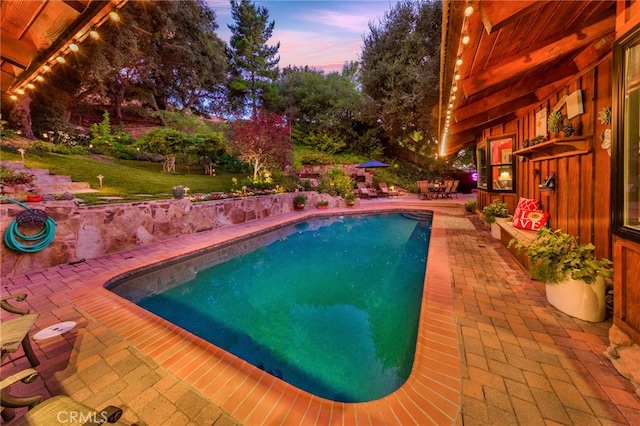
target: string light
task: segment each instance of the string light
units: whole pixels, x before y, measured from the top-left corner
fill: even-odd
[[[10,99],[15,101],[16,100],[19,98],[15,95],[13,93],[11,96],[10,94]]]
[[[456,60],[456,66],[461,66],[463,62],[462,57],[458,57]]]
[[[100,40],[100,35],[95,25],[101,25],[104,21],[103,19],[98,22],[94,22],[90,29],[83,34],[77,37],[75,41],[68,45],[69,51],[76,52],[80,51],[79,44],[88,36],[95,40]],[[64,64],[66,61],[62,50],[59,55],[55,58],[55,62],[51,64],[44,63],[41,69],[43,73],[51,71],[51,67],[56,63]],[[119,22],[121,19],[117,7],[113,7],[107,16],[114,22]],[[16,95],[23,95],[25,92],[23,88],[15,90],[14,94],[10,95],[11,100],[15,100],[19,98]],[[46,79],[41,75],[37,75],[33,81],[42,82]],[[36,86],[32,83],[29,83],[23,86],[33,90]],[[121,0],[119,0],[118,3],[125,3]],[[104,15],[101,16],[106,19]]]
[[[471,6],[471,2],[466,8],[464,12],[465,17],[470,17],[473,13],[474,10],[472,4]]]
[[[118,14],[116,9],[115,8],[109,13],[109,17],[112,21],[117,22],[121,19],[120,18]]]
[[[462,41],[463,45],[467,45],[470,41],[470,36],[468,34],[464,34],[462,38]]]

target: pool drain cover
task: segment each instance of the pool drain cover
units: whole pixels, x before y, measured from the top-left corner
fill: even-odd
[[[36,340],[42,340],[63,334],[74,328],[76,326],[76,322],[70,321],[59,323],[50,326],[40,331],[32,337]]]

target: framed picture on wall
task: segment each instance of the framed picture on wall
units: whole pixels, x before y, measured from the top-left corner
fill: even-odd
[[[547,134],[547,109],[545,108],[536,113],[536,132],[535,136],[540,136],[538,135],[546,136]]]

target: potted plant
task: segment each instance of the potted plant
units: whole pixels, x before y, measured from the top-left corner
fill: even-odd
[[[605,293],[605,279],[613,276],[612,261],[605,259],[596,259],[593,244],[580,244],[576,237],[564,233],[560,230],[553,231],[548,228],[541,228],[534,239],[526,245],[519,241],[513,240],[509,243],[508,247],[514,246],[517,251],[525,250],[525,254],[529,260],[531,273],[534,278],[545,283],[546,296],[549,303],[561,311],[571,316],[588,321],[597,322],[604,320],[606,312]]]
[[[303,210],[305,207],[307,199],[307,197],[303,195],[298,195],[293,198],[294,209],[297,210]]]
[[[547,121],[548,127],[549,132],[557,134],[562,130],[564,120],[564,116],[559,110],[550,114]]]
[[[500,227],[495,223],[497,217],[504,218],[508,217],[509,213],[507,205],[499,199],[494,199],[490,204],[484,207],[482,211],[484,220],[490,227],[492,236],[497,239],[500,239],[501,237]]]
[[[327,209],[329,205],[329,201],[323,200],[318,202],[317,203],[317,208],[320,209]]]
[[[347,207],[352,207],[354,206],[356,202],[356,198],[355,194],[351,193],[349,193],[344,196],[345,203]]]

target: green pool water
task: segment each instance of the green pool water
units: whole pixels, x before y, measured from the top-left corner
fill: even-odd
[[[322,219],[301,223],[278,232],[274,242],[206,269],[198,270],[192,266],[170,265],[163,275],[171,275],[171,271],[188,270],[187,279],[178,285],[172,277],[170,289],[155,295],[138,297],[138,305],[299,388],[324,398],[345,402],[360,402],[374,400],[393,392],[408,379],[413,364],[431,224],[429,220],[415,220],[400,214]],[[135,280],[127,287],[136,288]]]

